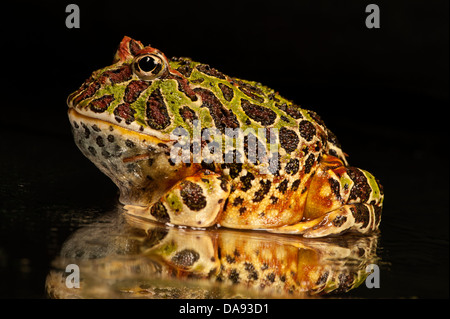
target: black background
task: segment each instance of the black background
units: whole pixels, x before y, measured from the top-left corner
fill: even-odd
[[[381,253],[386,265],[383,279],[384,289],[368,291],[359,296],[390,298],[405,297],[448,298],[448,114],[448,1],[132,1],[77,1],[81,14],[81,29],[68,29],[65,24],[67,1],[9,3],[3,12],[2,27],[2,55],[3,101],[0,113],[1,146],[0,183],[0,297],[19,298],[44,297],[44,282],[49,263],[67,236],[75,229],[115,203],[117,195],[114,185],[83,157],[73,142],[67,117],[66,96],[80,86],[93,70],[109,65],[122,36],[127,35],[159,49],[169,56],[186,56],[211,65],[226,74],[263,83],[305,108],[315,110],[338,137],[351,164],[371,171],[385,186],[385,203],[381,231]],[[381,29],[366,29],[366,5],[377,3],[381,11]]]

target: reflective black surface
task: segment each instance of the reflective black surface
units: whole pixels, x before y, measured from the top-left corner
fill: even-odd
[[[46,291],[50,298],[167,298],[171,299],[288,298],[316,298],[324,296],[341,296],[361,286],[371,287],[378,283],[379,267],[380,261],[376,254],[379,235],[363,236],[347,235],[331,239],[304,239],[297,236],[281,236],[259,232],[240,231],[225,229],[194,229],[162,226],[125,214],[120,208],[73,233],[63,246],[58,256],[54,260],[46,281]],[[370,275],[372,268],[376,268],[376,273]],[[73,287],[75,283],[80,284],[77,290]],[[71,269],[75,265],[76,273]]]
[[[137,12],[108,4],[104,6],[80,4],[84,16],[80,30],[65,29],[65,4],[29,4],[9,10],[20,15],[22,24],[10,32],[5,40],[15,62],[32,51],[36,62],[32,69],[19,63],[6,63],[5,70],[10,84],[4,92],[0,120],[1,147],[0,176],[0,298],[47,298],[46,279],[67,242],[82,228],[97,227],[104,216],[116,210],[117,194],[115,186],[81,155],[73,142],[66,114],[65,98],[95,69],[110,63],[117,44],[125,34],[158,46],[169,55],[185,55],[209,63],[225,73],[263,82],[305,107],[316,110],[340,140],[351,164],[373,172],[385,187],[385,204],[376,252],[380,273],[380,288],[368,289],[364,284],[337,297],[354,298],[449,298],[448,276],[449,190],[447,113],[448,105],[448,2],[432,6],[423,1],[411,1],[397,5],[380,2],[384,16],[380,33],[371,33],[363,26],[365,4],[357,2],[342,7],[320,0],[317,5],[308,4],[246,5],[231,2],[226,8],[199,6],[191,31],[180,26],[180,21],[189,21],[189,10],[180,10],[168,20],[167,15],[153,15],[151,31]],[[270,48],[282,66],[271,68],[267,64],[267,54],[260,52]],[[226,21],[231,15],[233,23],[219,23],[206,29],[203,21]]]

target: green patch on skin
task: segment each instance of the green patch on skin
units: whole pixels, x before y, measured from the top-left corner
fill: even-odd
[[[343,174],[340,179],[341,188],[344,188],[345,185],[347,185],[347,189],[350,189],[351,187],[354,183],[347,174]]]
[[[175,242],[172,241],[164,245],[163,245],[156,250],[157,255],[158,254],[166,257],[170,255],[177,250],[177,246]]]
[[[214,126],[213,124],[213,120],[210,114],[208,109],[204,108],[201,108],[199,111],[199,119],[201,122],[202,129],[203,128],[210,128]]]
[[[317,123],[316,122],[310,115],[307,111],[308,110],[301,109],[301,111],[300,111],[303,117],[307,120],[313,123]]]
[[[169,206],[173,211],[178,212],[182,210],[183,205],[181,200],[179,196],[173,191],[171,192],[169,192],[166,196],[166,200]]]
[[[141,125],[145,127],[149,126],[148,125],[145,120],[146,118],[146,105],[148,98],[152,92],[156,89],[156,87],[155,83],[152,83],[152,84],[146,91],[141,94],[135,102],[130,105],[130,107],[136,111],[135,116],[135,120]],[[124,94],[125,87],[124,86],[122,94]],[[112,108],[111,113],[113,110]],[[110,109],[109,107],[108,110]]]
[[[187,105],[192,107],[192,101],[182,92],[178,90],[178,84],[176,80],[171,79],[159,82],[159,87],[162,94],[167,105],[168,111],[171,117],[171,124],[162,132],[166,133],[170,133],[177,127],[182,127],[188,131],[192,137],[192,127],[185,122],[182,118],[179,111],[182,106]]]
[[[209,195],[213,194],[215,190],[212,183],[214,181],[212,181],[208,178],[202,178],[201,182],[202,181],[204,183],[205,187],[204,187],[206,190],[208,194]]]
[[[380,199],[381,197],[381,193],[377,183],[374,176],[368,172],[364,170],[360,170],[363,172],[367,179],[368,183],[372,190],[372,197],[375,199]]]

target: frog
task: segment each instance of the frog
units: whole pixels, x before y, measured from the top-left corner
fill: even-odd
[[[336,236],[349,232],[366,234],[379,231],[384,197],[383,187],[374,175],[365,170],[350,165],[339,141],[317,113],[303,108],[262,83],[229,76],[207,64],[183,57],[168,58],[158,49],[126,36],[121,41],[111,64],[93,72],[78,90],[67,96],[68,115],[75,142],[80,151],[118,186],[119,200],[128,214],[144,219],[177,227],[204,228],[217,227],[285,234],[294,234],[309,238]],[[231,141],[232,148],[226,143],[217,142]]]

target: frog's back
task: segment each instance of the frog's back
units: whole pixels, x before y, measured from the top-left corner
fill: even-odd
[[[303,109],[281,96],[273,90],[259,83],[230,77],[207,65],[195,62],[187,58],[173,58],[170,66],[187,78],[193,91],[201,97],[202,104],[180,107],[180,115],[185,121],[200,120],[203,128],[214,127],[226,134],[226,129],[237,129],[244,134],[244,154],[232,154],[237,158],[243,155],[242,163],[223,163],[218,167],[232,179],[232,189],[221,223],[226,226],[248,228],[293,224],[301,220],[307,197],[309,184],[321,157],[325,154],[334,155],[346,163],[345,157],[334,134],[326,128],[323,122],[315,112]],[[252,154],[249,145],[251,138],[256,142],[255,152],[260,147],[268,162],[249,160],[257,158],[256,154]],[[258,129],[265,129],[265,142],[258,133]],[[270,143],[275,143],[277,151],[271,152]],[[276,138],[270,142],[270,136]]]

